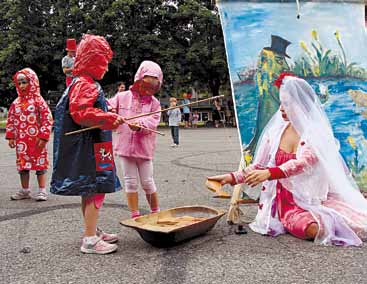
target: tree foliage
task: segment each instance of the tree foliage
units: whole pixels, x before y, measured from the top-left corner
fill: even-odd
[[[16,71],[26,67],[34,69],[39,77],[43,95],[49,90],[63,90],[65,78],[61,68],[61,60],[65,54],[65,43],[67,38],[76,38],[79,42],[84,32],[105,36],[114,51],[114,56],[102,84],[111,84],[123,79],[130,85],[133,81],[133,76],[141,61],[147,59],[155,61],[161,65],[164,73],[164,93],[177,95],[191,87],[206,89],[213,95],[217,95],[221,86],[229,89],[228,73],[219,16],[212,1],[179,0],[175,1],[149,0],[99,0],[95,1],[71,0],[67,1],[33,0],[3,0],[0,9],[0,105],[8,105],[16,97],[12,77]]]

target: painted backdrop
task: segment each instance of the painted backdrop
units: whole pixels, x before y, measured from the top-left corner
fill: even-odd
[[[313,86],[322,102],[331,122],[336,137],[340,143],[342,155],[352,171],[361,188],[367,189],[367,69],[366,35],[363,4],[302,2],[300,9],[301,15],[298,20],[296,3],[251,3],[243,1],[224,1],[218,3],[224,35],[233,93],[243,153],[253,153],[260,134],[269,119],[279,107],[279,93],[273,82],[282,71],[289,71],[305,79]]]

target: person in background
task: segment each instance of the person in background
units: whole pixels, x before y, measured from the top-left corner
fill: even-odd
[[[219,124],[222,119],[221,118],[221,103],[219,99],[215,99],[214,101],[213,112],[213,118],[216,129],[217,128],[219,127]]]
[[[66,76],[66,87],[68,87],[72,81],[73,76],[72,74],[74,66],[75,57],[77,45],[76,44],[76,40],[71,38],[66,40],[66,47],[67,55],[63,57],[62,62],[62,67],[63,71]]]
[[[167,114],[169,118],[169,126],[171,130],[171,134],[173,142],[174,143],[170,146],[173,147],[178,147],[179,143],[179,124],[181,121],[181,112],[179,108],[175,108],[177,109],[168,110],[167,113]],[[170,100],[170,107],[175,107],[177,104],[177,99],[173,97],[171,97]]]
[[[126,86],[124,82],[119,82],[118,85],[118,92],[124,92],[126,90]]]
[[[197,110],[196,109],[192,115],[192,126],[193,128],[197,128],[198,123],[199,119],[199,114]]]
[[[191,126],[189,125],[190,119],[190,115],[191,111],[189,106],[185,106],[182,108],[184,117],[185,128],[189,128]],[[187,93],[184,93],[183,95],[183,99],[182,104],[189,104],[190,102],[191,94]]]

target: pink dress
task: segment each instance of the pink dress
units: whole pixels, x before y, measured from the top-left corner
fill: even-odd
[[[311,213],[299,207],[294,201],[292,193],[282,186],[278,179],[276,187],[276,196],[275,201],[279,219],[287,231],[291,234],[299,238],[303,239],[307,239],[306,234],[306,230],[309,225],[316,222]],[[279,148],[276,154],[275,159],[276,165],[277,167],[288,161],[292,159],[296,159],[296,154],[286,152]]]

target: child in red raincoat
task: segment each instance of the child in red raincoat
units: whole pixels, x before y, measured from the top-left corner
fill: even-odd
[[[80,251],[84,253],[105,254],[116,251],[118,238],[116,234],[108,234],[97,227],[98,216],[106,193],[112,193],[121,189],[115,170],[112,147],[112,130],[125,121],[118,114],[107,112],[106,102],[102,88],[96,81],[102,79],[108,70],[108,64],[111,60],[113,53],[107,41],[101,36],[85,34],[78,46],[73,73],[74,79],[56,106],[55,117],[53,173],[51,183],[51,193],[67,196],[81,196],[81,206],[84,222],[84,235]],[[100,129],[95,129],[68,136],[65,133],[86,127],[100,125]]]
[[[49,164],[46,146],[49,139],[53,121],[49,107],[40,94],[39,80],[35,72],[29,68],[25,68],[14,75],[13,79],[17,89],[18,97],[11,105],[8,114],[6,129],[6,138],[10,147],[16,149],[16,161],[17,167],[20,177],[22,187],[18,192],[11,196],[11,200],[18,200],[31,198],[29,186],[29,174],[30,170],[35,170],[37,177],[39,188],[34,200],[43,201],[47,200],[46,185],[46,172]]]

